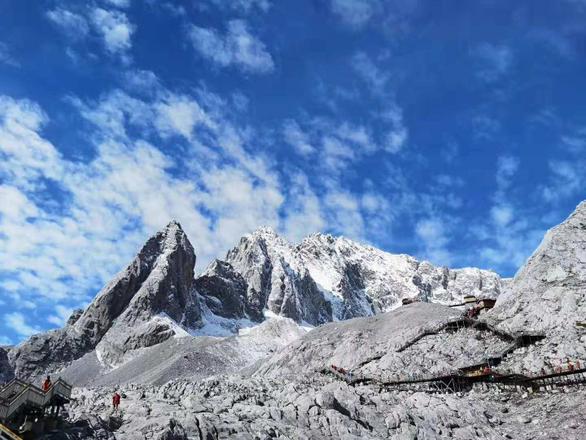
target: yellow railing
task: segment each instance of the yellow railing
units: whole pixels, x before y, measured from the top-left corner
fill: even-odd
[[[0,425],[0,432],[2,435],[0,438],[7,438],[13,440],[22,440],[22,438],[3,425],[1,423]]]

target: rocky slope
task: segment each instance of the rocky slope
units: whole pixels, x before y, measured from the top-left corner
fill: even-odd
[[[522,329],[532,329],[549,333],[560,331],[574,331],[576,320],[586,320],[586,202],[582,202],[566,221],[548,231],[539,247],[517,274],[509,285],[506,293],[497,301],[497,305],[491,315],[504,328],[513,330]]]
[[[109,405],[111,388],[77,389],[69,410],[72,426],[64,432],[67,438],[122,439],[129,440],[149,438],[158,440],[259,439],[384,439],[407,440],[421,439],[490,440],[514,439],[519,440],[582,440],[586,423],[586,392],[582,390],[572,394],[538,395],[523,395],[519,393],[503,393],[496,390],[463,394],[429,394],[418,392],[380,392],[379,387],[365,386],[351,387],[327,377],[297,375],[286,381],[260,377],[250,378],[234,376],[213,378],[199,382],[172,381],[160,387],[138,386],[124,387],[120,415],[112,415]]]
[[[111,386],[135,383],[161,385],[171,380],[182,378],[188,380],[197,381],[212,375],[236,373],[246,367],[265,358],[305,334],[306,330],[302,329],[292,320],[285,318],[268,320],[252,328],[242,329],[238,335],[227,337],[193,337],[186,333],[179,334],[159,344],[131,352],[133,356],[113,370],[102,363],[94,350],[75,362],[58,374],[73,385]]]
[[[498,300],[496,306],[487,318],[504,330],[514,332],[531,332],[543,334],[547,336],[543,344],[531,347],[510,357],[505,365],[510,371],[539,371],[543,369],[551,371],[572,361],[580,360],[586,366],[586,330],[575,326],[577,321],[586,321],[586,202],[582,202],[564,222],[548,231],[541,244],[509,284],[505,292]]]
[[[281,377],[298,373],[312,374],[334,364],[358,375],[376,379],[395,380],[420,375],[427,376],[456,373],[458,368],[479,364],[501,352],[511,345],[511,340],[505,339],[486,329],[463,328],[444,329],[445,323],[459,321],[462,311],[437,304],[425,303],[414,303],[384,314],[327,324],[313,330],[284,348],[269,359],[255,372],[255,376]]]
[[[8,382],[12,379],[14,375],[13,370],[9,362],[8,355],[10,348],[8,347],[0,347],[0,383]]]

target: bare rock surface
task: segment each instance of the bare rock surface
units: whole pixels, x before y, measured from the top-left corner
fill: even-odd
[[[575,333],[575,321],[585,319],[586,313],[586,202],[582,202],[566,221],[547,232],[541,244],[507,287],[507,291],[497,300],[497,305],[490,315],[502,328],[525,331],[529,329],[545,332],[549,334],[561,331]]]
[[[283,349],[261,366],[257,374],[275,376],[294,374],[298,372],[309,373],[318,371],[332,364],[347,369],[355,369],[369,362],[395,352],[402,346],[426,331],[432,331],[441,328],[444,324],[461,316],[461,311],[437,304],[427,303],[414,303],[386,313],[364,318],[359,318],[326,324],[315,329]]]
[[[462,440],[482,439],[486,440],[517,439],[581,439],[586,425],[586,392],[582,390],[572,394],[542,395],[525,396],[494,391],[474,392],[463,395],[432,395],[419,392],[380,392],[378,387],[366,386],[353,387],[326,377],[297,375],[285,382],[267,378],[219,377],[197,382],[174,381],[158,387],[136,385],[124,387],[120,416],[123,424],[112,434],[121,439],[166,438],[215,439],[360,439],[439,439],[452,438]],[[110,390],[102,388],[76,389],[75,399],[69,410],[71,419],[78,422],[92,416],[107,422],[112,415],[109,405]]]
[[[550,373],[560,367],[567,367],[568,362],[577,363],[586,366],[586,330],[575,325],[579,321],[586,321],[586,202],[582,202],[564,222],[548,231],[539,247],[511,281],[507,284],[506,291],[500,296],[494,309],[486,315],[486,319],[498,325],[498,327],[509,332],[541,334],[548,336],[543,342],[512,355],[507,360],[509,369],[518,372],[538,372],[544,369]]]
[[[105,362],[116,363],[130,350],[159,343],[176,334],[170,324],[152,319],[162,314],[175,322],[194,327],[201,325],[201,313],[193,291],[193,272],[195,256],[192,246],[178,223],[172,221],[165,229],[149,239],[130,265],[106,285],[83,313],[75,312],[64,328],[33,336],[28,340],[11,350],[9,356],[16,373],[20,377],[38,376],[75,360],[97,348],[99,355]]]

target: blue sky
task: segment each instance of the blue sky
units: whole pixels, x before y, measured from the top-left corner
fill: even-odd
[[[0,323],[0,344],[16,343],[32,333],[61,325],[73,308],[86,304],[115,273],[126,265],[147,238],[174,217],[182,223],[197,251],[199,272],[213,257],[220,257],[246,233],[268,224],[293,241],[318,231],[344,235],[396,253],[408,253],[439,265],[483,267],[511,277],[541,240],[544,231],[563,220],[584,197],[586,158],[586,0],[502,1],[333,0],[282,2],[267,0],[201,1],[109,0],[0,0]]]

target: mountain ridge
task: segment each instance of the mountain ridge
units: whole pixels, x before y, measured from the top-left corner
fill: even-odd
[[[223,326],[226,334],[237,332],[241,328],[261,323],[271,316],[290,318],[301,325],[317,326],[328,322],[383,313],[399,306],[403,297],[446,304],[461,302],[463,295],[473,293],[480,296],[497,297],[501,291],[501,279],[496,273],[473,268],[461,269],[440,268],[406,255],[394,255],[349,239],[320,233],[310,235],[297,244],[292,244],[268,227],[262,227],[242,237],[237,245],[226,254],[225,258],[212,261],[199,276],[195,276],[196,255],[193,246],[179,223],[173,219],[161,230],[148,239],[128,266],[104,286],[85,310],[74,312],[63,328],[36,335],[18,346],[8,350],[8,359],[17,375],[27,377],[40,375],[50,370],[61,369],[94,350],[103,367],[114,368],[130,360],[133,352],[164,342],[170,338],[194,334],[206,334],[206,323]]]

